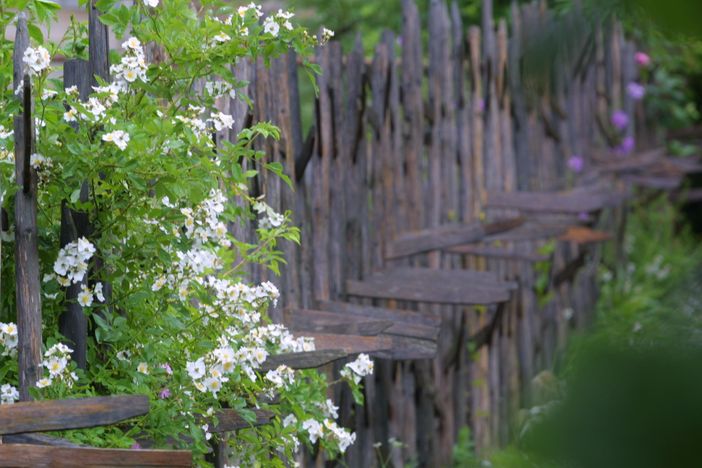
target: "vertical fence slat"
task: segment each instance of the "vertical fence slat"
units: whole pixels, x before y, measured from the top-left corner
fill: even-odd
[[[107,26],[99,21],[100,13],[96,6],[97,0],[90,0],[89,13],[89,56],[91,85],[96,87],[97,83],[96,76],[105,81],[109,81],[109,36]]]
[[[29,389],[35,385],[40,373],[42,335],[41,326],[41,306],[39,268],[37,226],[37,177],[29,163],[33,150],[34,132],[32,116],[30,77],[24,73],[23,54],[29,46],[29,39],[26,16],[22,12],[18,18],[13,57],[15,89],[23,87],[24,105],[22,114],[14,118],[16,181],[24,187],[15,193],[15,261],[18,341],[19,379],[19,391],[21,401],[31,399]]]
[[[77,302],[78,295],[83,287],[88,285],[88,280],[86,276],[81,282],[70,285],[66,291],[64,312],[59,316],[59,331],[68,341],[67,345],[73,349],[72,358],[80,369],[86,369],[87,349],[87,317]],[[60,243],[61,247],[89,234],[89,222],[87,213],[79,212],[68,208],[66,200],[63,200],[61,210]],[[81,100],[87,100],[90,91],[91,81],[90,66],[88,61],[75,59],[66,61],[64,65],[64,89],[76,85]],[[84,203],[88,201],[89,189],[87,182],[83,182],[80,191],[79,200]]]

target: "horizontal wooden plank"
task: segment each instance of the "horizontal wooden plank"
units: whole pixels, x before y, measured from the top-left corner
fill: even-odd
[[[594,168],[601,173],[620,173],[645,169],[659,162],[666,156],[666,148],[657,148],[641,153],[636,154],[630,157],[614,159],[608,156],[602,159],[595,164]]]
[[[21,434],[9,434],[2,436],[2,443],[9,444],[25,444],[44,445],[60,447],[74,448],[81,447],[82,445],[74,443],[68,440],[41,433],[25,433]]]
[[[389,259],[397,258],[440,249],[460,244],[478,241],[488,235],[513,229],[524,222],[524,218],[510,218],[487,224],[478,222],[465,224],[445,225],[434,228],[402,234],[396,239],[389,242],[386,248],[385,257]]]
[[[267,370],[274,369],[283,364],[295,369],[303,369],[318,368],[330,363],[348,356],[348,353],[341,349],[325,349],[306,352],[287,353],[278,355],[269,356],[262,366],[263,370]]]
[[[346,315],[331,312],[307,309],[302,309],[286,308],[283,313],[283,323],[292,331],[325,333],[359,335],[364,336],[375,336],[388,329],[393,325],[393,321],[383,320],[375,320],[371,318],[362,316]]]
[[[436,356],[437,348],[437,344],[435,340],[429,340],[398,336],[392,336],[392,349],[385,351],[372,352],[372,356],[383,359],[404,360],[432,359]]]
[[[361,318],[374,318],[393,322],[392,326],[385,330],[383,334],[390,335],[411,337],[431,340],[435,340],[438,336],[441,319],[439,315],[427,312],[420,312],[401,309],[390,309],[379,307],[363,305],[337,301],[321,301],[316,305],[321,309],[345,316],[357,316]]]
[[[308,333],[304,333],[301,335],[313,337],[315,341],[315,348],[318,350],[336,350],[341,349],[348,354],[365,353],[370,353],[383,350],[390,350],[393,346],[392,338],[385,336],[366,336],[342,334]]]
[[[641,175],[629,175],[623,178],[625,181],[637,186],[657,190],[674,190],[681,186],[683,179],[682,175],[663,176]]]
[[[582,189],[568,192],[489,192],[487,199],[487,208],[502,208],[533,212],[578,213],[596,211],[609,206],[614,206],[626,199],[626,193],[608,191],[603,188],[591,188],[586,190]]]
[[[147,450],[80,448],[72,448],[22,444],[1,444],[0,449],[0,467],[39,467],[43,466],[60,467],[90,466],[97,467],[141,466],[192,467],[192,455],[190,451],[172,450]]]
[[[487,237],[484,242],[511,242],[537,240],[557,238],[567,231],[568,226],[563,224],[546,224],[539,222],[528,222],[523,225],[511,231]]]
[[[437,270],[421,268],[406,268],[389,270],[374,274],[362,281],[347,280],[346,285],[348,294],[355,296],[402,300],[431,303],[460,304],[492,304],[507,301],[509,297],[509,290],[515,288],[516,284],[498,281],[492,273],[461,270]]]
[[[219,433],[228,432],[269,424],[274,415],[272,411],[257,409],[251,409],[255,414],[256,419],[252,422],[246,421],[236,409],[222,409],[217,412],[216,417],[218,422],[210,428],[210,432]]]
[[[149,411],[148,397],[141,395],[123,395],[73,399],[23,402],[0,406],[0,434],[11,434],[83,428],[113,424],[120,421],[145,414]]]
[[[505,248],[480,245],[467,244],[465,245],[455,246],[446,251],[450,253],[475,255],[481,257],[530,262],[538,262],[548,260],[548,256],[532,252],[522,252],[509,250]]]

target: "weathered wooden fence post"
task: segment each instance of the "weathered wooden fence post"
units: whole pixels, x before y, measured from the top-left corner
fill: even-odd
[[[73,349],[72,358],[80,369],[86,369],[87,339],[87,317],[76,300],[82,288],[88,285],[87,275],[82,281],[71,285],[67,288],[65,310],[59,318],[59,331],[69,342],[69,346]],[[61,209],[60,243],[61,247],[89,234],[89,223],[87,214],[70,209],[64,199]],[[64,88],[76,86],[81,100],[86,100],[90,90],[91,75],[88,62],[80,59],[67,60],[64,66]],[[87,202],[89,194],[88,184],[84,181],[81,186],[79,198],[80,202]]]
[[[64,87],[76,86],[81,100],[86,101],[93,85],[98,86],[97,77],[109,82],[109,43],[107,26],[99,22],[99,12],[96,7],[95,1],[91,0],[89,7],[89,61],[77,59],[69,60],[64,64]],[[80,369],[86,369],[88,320],[80,305],[76,301],[81,289],[88,286],[87,276],[83,281],[69,286],[66,293],[66,309],[61,315],[59,321],[59,331],[69,342],[73,350],[72,357]],[[91,231],[87,213],[83,213],[69,209],[65,200],[61,209],[61,220],[60,241],[61,247],[89,235]],[[89,200],[89,187],[86,180],[81,184],[79,199],[82,203]],[[110,283],[103,282],[104,294],[108,304],[112,296]],[[93,271],[99,271],[103,269],[102,257],[97,255]]]
[[[37,382],[40,369],[42,335],[41,326],[41,306],[37,230],[37,178],[30,164],[31,155],[33,151],[34,132],[32,118],[31,81],[24,69],[23,56],[29,45],[28,27],[25,13],[19,13],[13,55],[14,75],[14,88],[23,87],[23,112],[14,118],[15,153],[16,181],[22,188],[15,193],[15,255],[19,374],[20,397],[22,401],[30,399],[29,389]]]

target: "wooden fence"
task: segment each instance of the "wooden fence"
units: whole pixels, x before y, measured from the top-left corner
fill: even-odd
[[[394,337],[395,360],[378,359],[374,378],[367,379],[365,408],[353,407],[349,395],[339,390],[342,423],[355,428],[359,438],[346,457],[351,466],[372,466],[379,450],[397,466],[413,460],[425,467],[448,464],[459,429],[470,425],[478,450],[508,442],[520,409],[533,403],[534,378],[553,365],[571,330],[589,324],[597,295],[596,276],[601,242],[611,236],[594,228],[609,230],[618,242],[625,211],[622,206],[633,184],[620,175],[648,170],[679,185],[683,169],[660,166],[664,152],[614,156],[623,137],[636,137],[633,124],[619,136],[610,123],[611,112],[622,109],[634,120],[641,111],[625,89],[636,78],[635,45],[626,39],[618,23],[601,24],[585,35],[588,24],[581,10],[558,18],[540,2],[513,6],[509,19],[493,24],[491,0],[483,1],[483,27],[463,25],[456,2],[430,1],[429,12],[419,12],[412,0],[404,0],[402,34],[385,33],[368,62],[359,43],[346,55],[335,41],[319,49],[315,58],[322,69],[312,128],[303,130],[296,56],[290,55],[265,68],[262,64],[239,63],[235,73],[249,82],[248,93],[255,103],[251,110],[238,101],[222,103],[223,110],[234,115],[238,125],[222,138],[233,138],[248,121],[272,121],[282,128],[282,140],[261,145],[268,162],[280,162],[297,183],[291,192],[277,178],[261,177],[251,189],[278,211],[291,210],[302,233],[302,245],[283,245],[288,263],[278,278],[252,265],[250,280],[272,280],[281,288],[284,304],[274,317],[299,330],[312,330],[328,321],[362,316],[395,322],[395,327],[378,335]],[[549,66],[537,80],[527,64],[532,45],[558,30],[573,32],[564,45],[547,50]],[[416,325],[440,327],[435,359],[420,359],[432,351],[431,334],[417,335]],[[577,174],[567,167],[570,157],[581,156],[585,169]],[[253,240],[252,227],[234,226],[235,235]],[[419,14],[428,14],[428,42],[424,44]],[[638,185],[652,182],[639,174]],[[639,138],[639,149],[652,143]]]
[[[621,108],[633,119],[637,106],[623,90],[635,78],[634,45],[626,40],[617,24],[599,25],[589,36],[581,35],[553,53],[554,64],[539,81],[528,74],[525,59],[540,32],[584,25],[579,11],[558,19],[539,2],[513,7],[510,20],[493,25],[491,0],[484,0],[482,27],[464,27],[455,1],[449,9],[442,0],[430,1],[426,48],[420,26],[420,14],[412,0],[404,0],[402,35],[386,32],[368,63],[359,43],[346,56],[335,41],[319,49],[315,59],[322,69],[313,125],[304,138],[296,57],[291,54],[266,66],[243,62],[234,66],[254,104],[250,109],[239,99],[220,103],[236,119],[237,127],[217,137],[235,140],[238,132],[252,121],[271,120],[282,128],[281,141],[261,143],[266,162],[280,162],[295,182],[294,192],[264,170],[251,188],[278,211],[292,210],[302,233],[302,245],[283,244],[288,264],[279,278],[252,264],[248,269],[249,281],[273,280],[282,292],[283,304],[272,315],[295,331],[316,337],[317,351],[270,357],[266,368],[284,363],[294,368],[339,367],[338,360],[363,351],[377,357],[375,375],[366,382],[366,406],[355,408],[347,391],[335,389],[343,424],[355,428],[359,439],[346,455],[350,466],[373,466],[376,455],[375,445],[398,466],[413,459],[422,467],[448,464],[459,429],[470,425],[479,450],[507,442],[519,409],[532,403],[533,378],[552,366],[571,329],[588,325],[596,296],[595,278],[600,242],[610,235],[591,229],[595,224],[618,235],[625,218],[621,207],[632,185],[677,187],[684,172],[697,169],[664,160],[661,150],[612,160],[609,148],[622,136],[634,137],[633,125],[619,138],[610,129],[609,114]],[[25,112],[15,119],[17,181],[24,186],[16,195],[16,244],[21,399],[28,400],[40,360],[41,332],[36,223],[36,178],[27,162],[33,142],[29,80],[24,80]],[[93,76],[109,79],[107,30],[90,7],[90,61],[68,61],[64,68],[65,86],[77,85],[85,97]],[[75,349],[74,360],[85,367],[86,318],[71,302],[79,290],[77,285],[69,295],[59,327]],[[63,207],[61,241],[63,245],[90,231],[88,219]],[[248,427],[232,409],[222,412],[217,433]],[[27,429],[6,429],[8,411],[0,412],[0,434],[14,434],[16,442],[53,443],[16,434]],[[15,54],[18,65],[28,42],[26,25],[20,19]],[[585,171],[576,174],[567,170],[567,160],[576,154],[584,159]],[[231,226],[239,240],[254,240],[254,226]],[[35,455],[45,461],[68,455],[40,447]],[[2,450],[9,460],[26,448],[8,446]],[[224,465],[223,452],[216,446],[213,461]],[[265,424],[271,416],[261,411],[255,424]],[[172,453],[173,460],[187,460],[190,454]],[[81,451],[99,462],[104,454]],[[33,431],[62,427],[38,424]]]

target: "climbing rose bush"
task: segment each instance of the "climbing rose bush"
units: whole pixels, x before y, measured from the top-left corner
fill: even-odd
[[[244,272],[249,263],[259,263],[277,272],[283,260],[277,248],[280,241],[297,242],[299,232],[290,222],[290,213],[278,213],[265,202],[265,194],[254,197],[248,190],[252,178],[267,170],[286,179],[279,164],[269,163],[254,147],[254,141],[280,135],[273,123],[262,122],[240,131],[234,140],[213,144],[212,133],[234,129],[234,118],[226,113],[228,99],[247,99],[231,67],[241,60],[270,60],[293,49],[305,58],[319,42],[294,24],[294,14],[282,11],[265,16],[259,5],[233,6],[228,1],[202,0],[194,7],[186,0],[146,0],[129,6],[115,0],[98,1],[103,20],[121,40],[119,49],[111,52],[110,80],[100,81],[82,101],[76,87],[62,88],[60,67],[52,68],[52,57],[87,58],[87,26],[73,23],[60,44],[45,42],[36,24],[51,21],[57,5],[48,0],[8,0],[0,10],[3,39],[20,6],[27,4],[32,42],[22,61],[32,81],[37,146],[31,160],[39,176],[38,217],[45,345],[41,377],[33,391],[36,398],[58,398],[110,394],[148,394],[151,401],[151,412],[127,425],[64,432],[63,437],[97,446],[138,447],[143,443],[193,449],[197,464],[203,464],[211,439],[216,439],[217,409],[234,408],[246,421],[255,421],[254,407],[273,412],[272,424],[243,430],[226,441],[231,449],[231,461],[244,465],[291,462],[302,445],[318,445],[332,456],[346,450],[356,436],[337,424],[337,407],[327,398],[328,386],[345,380],[360,403],[360,378],[373,371],[367,355],[349,365],[335,383],[316,372],[266,364],[276,354],[314,350],[313,339],[292,335],[284,326],[271,323],[266,310],[280,298],[273,283],[248,284]],[[12,221],[15,190],[12,121],[21,108],[12,85],[11,42],[2,40],[0,74],[0,201]],[[1,404],[17,401],[17,378],[13,248],[2,251],[0,350]],[[59,315],[65,310],[67,287],[80,286],[77,301],[92,325],[86,372],[71,362],[71,349],[58,333]],[[91,229],[59,249],[59,225],[62,207],[87,215]],[[236,223],[256,223],[258,240],[249,244],[231,235]],[[6,246],[13,238],[11,224],[2,239]],[[325,30],[322,42],[333,34]],[[316,66],[305,64],[313,74]]]

